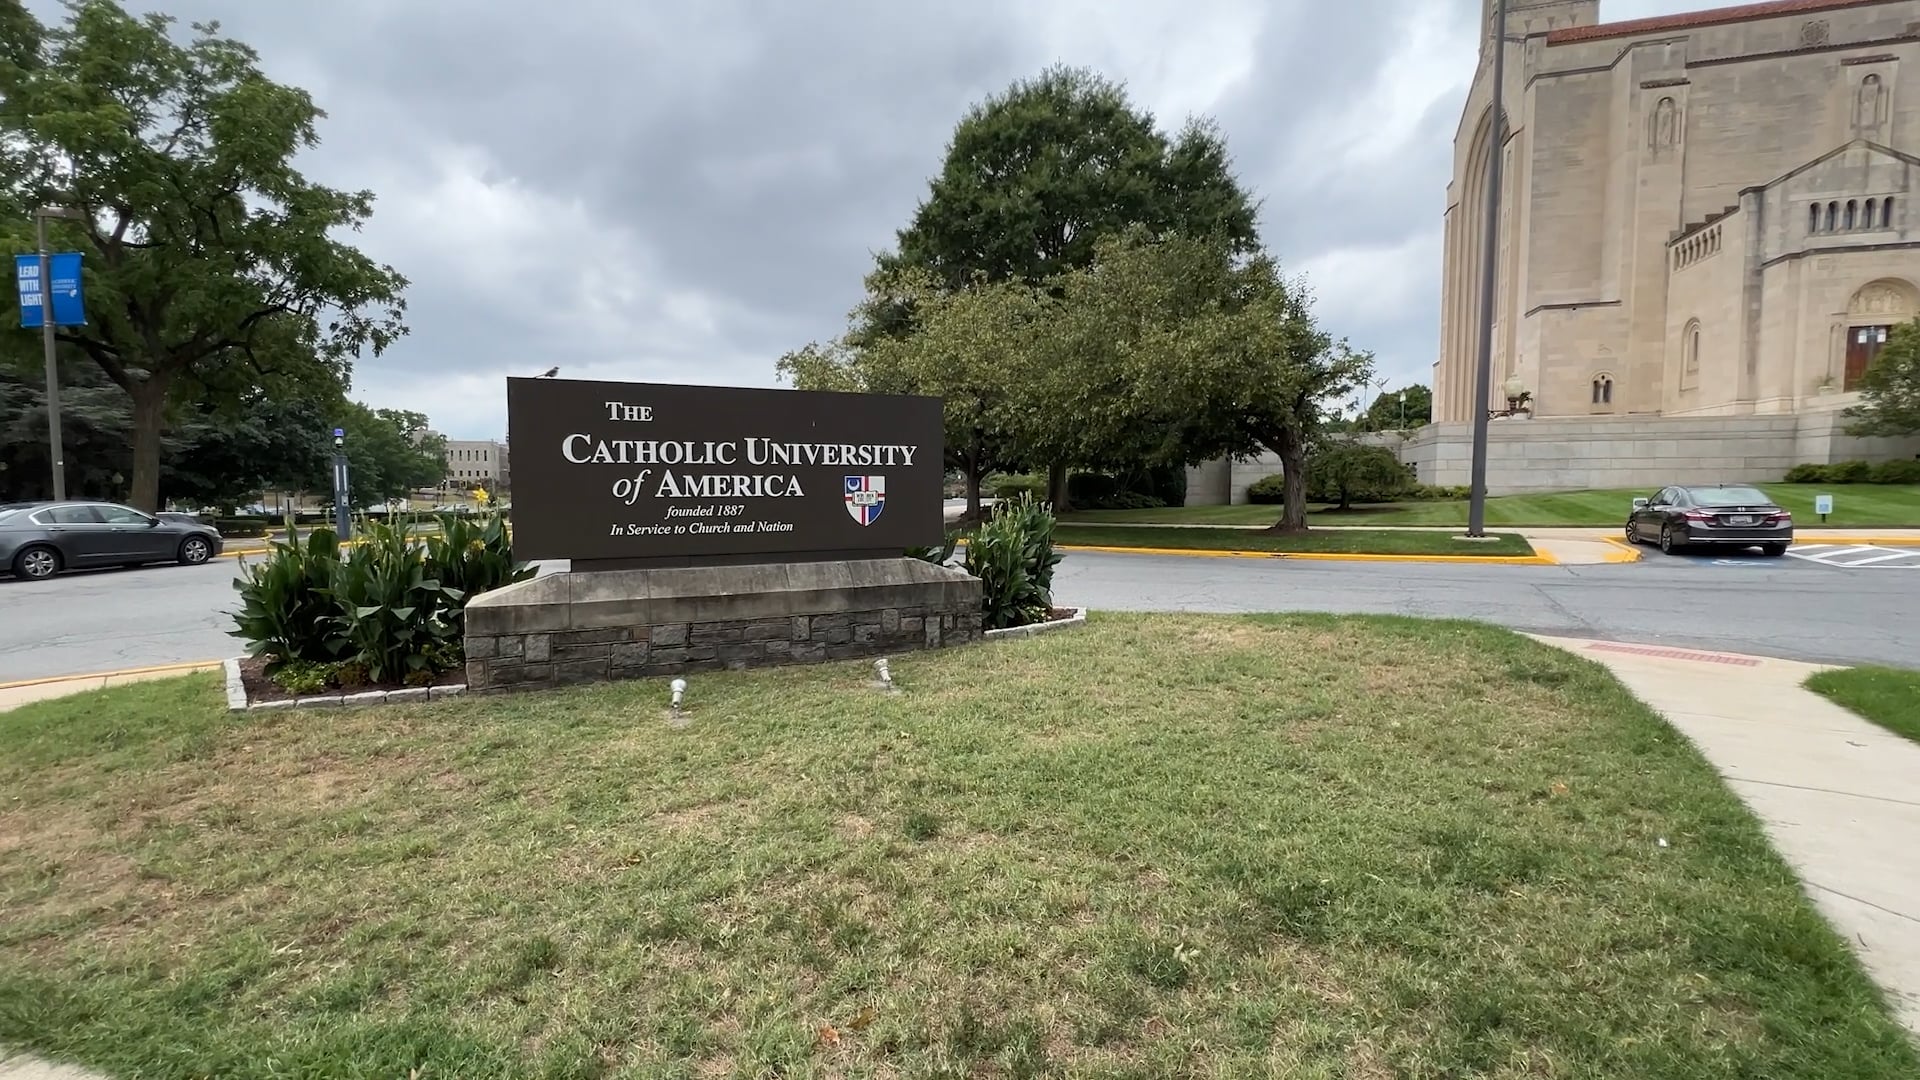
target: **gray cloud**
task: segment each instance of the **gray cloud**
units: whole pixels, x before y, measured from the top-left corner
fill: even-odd
[[[305,167],[327,183],[377,191],[376,215],[360,242],[412,278],[409,340],[356,368],[355,393],[374,403],[419,409],[454,436],[495,436],[505,428],[502,378],[560,364],[568,375],[768,385],[779,352],[839,332],[874,250],[890,246],[933,174],[953,125],[969,104],[1058,59],[1117,77],[1170,128],[1191,110],[1219,119],[1243,180],[1263,199],[1263,232],[1286,266],[1312,280],[1328,327],[1376,353],[1394,382],[1426,380],[1437,338],[1439,231],[1454,125],[1473,62],[1476,0],[1436,7],[1421,0],[1270,0],[1184,5],[1165,0],[990,0],[962,6],[880,0],[702,0],[698,4],[588,0],[532,6],[500,0],[329,0],[328,4],[239,0],[151,0],[185,22],[212,18],[259,50],[271,75],[309,89],[330,116]],[[1607,15],[1623,18],[1685,6],[1667,0],[1615,0]],[[59,17],[52,0],[28,0],[42,19]]]

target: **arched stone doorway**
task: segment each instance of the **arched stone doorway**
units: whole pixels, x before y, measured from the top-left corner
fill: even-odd
[[[1853,294],[1848,306],[1842,390],[1852,391],[1858,388],[1859,381],[1887,341],[1893,326],[1913,319],[1920,311],[1920,295],[1911,284],[1899,279],[1883,278],[1865,284]]]

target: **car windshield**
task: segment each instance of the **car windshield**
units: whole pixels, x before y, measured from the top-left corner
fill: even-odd
[[[1689,493],[1698,505],[1709,506],[1767,505],[1772,502],[1767,495],[1755,488],[1746,486],[1722,486],[1724,487],[1690,488]]]

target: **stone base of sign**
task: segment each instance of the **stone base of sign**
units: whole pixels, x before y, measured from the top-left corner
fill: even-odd
[[[982,637],[981,583],[964,572],[912,558],[546,574],[478,596],[466,609],[467,686],[479,692],[670,675],[699,670],[730,669],[848,659],[975,642]]]

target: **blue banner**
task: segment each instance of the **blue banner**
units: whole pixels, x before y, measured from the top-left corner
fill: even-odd
[[[59,252],[50,255],[54,326],[86,325],[81,280],[81,252]],[[36,254],[16,255],[16,280],[23,328],[42,328],[41,258]]]

